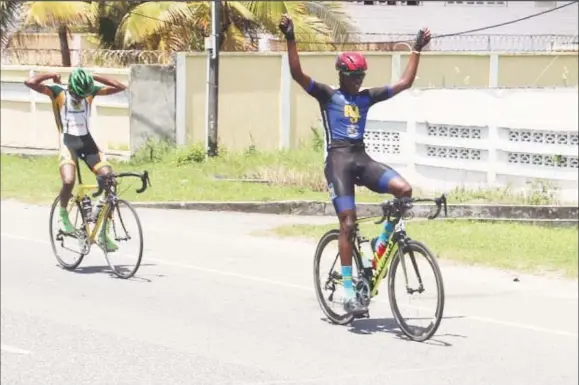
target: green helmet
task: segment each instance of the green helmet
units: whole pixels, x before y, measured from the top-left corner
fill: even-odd
[[[88,72],[81,68],[76,68],[71,72],[68,83],[69,89],[77,95],[81,97],[85,97],[89,95],[92,90],[94,86],[94,80],[92,75]]]

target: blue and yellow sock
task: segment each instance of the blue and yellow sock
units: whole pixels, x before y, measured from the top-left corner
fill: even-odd
[[[352,266],[342,266],[341,269],[342,273],[342,277],[344,289],[345,297],[350,298],[354,297],[355,295],[353,288],[352,279]]]

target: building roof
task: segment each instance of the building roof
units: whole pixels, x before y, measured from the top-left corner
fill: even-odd
[[[366,5],[361,2],[344,2],[344,8],[352,18],[360,33],[359,38],[363,41],[388,41],[414,37],[419,28],[427,25],[434,35],[455,33],[510,21],[541,12],[571,2],[537,1],[467,2],[433,1],[421,1],[418,6],[401,5],[399,0],[397,5],[390,5],[376,1],[374,5]],[[537,17],[511,24],[463,36],[440,39],[432,42],[432,49],[453,50],[544,50],[553,44],[577,40],[579,7],[576,2],[569,6]],[[557,37],[553,35],[567,35]],[[484,3],[496,3],[492,5]]]

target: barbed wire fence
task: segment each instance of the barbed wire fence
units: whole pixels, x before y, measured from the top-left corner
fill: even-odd
[[[71,54],[71,61],[73,66],[119,68],[126,68],[133,64],[152,64],[175,65],[175,52],[168,51],[126,50],[88,49],[82,49],[78,50],[70,50]],[[60,49],[38,49],[16,48],[9,48],[2,51],[2,65],[25,65],[48,66],[62,66],[62,55]]]
[[[569,35],[506,35],[494,34],[478,35],[449,36],[433,39],[424,51],[444,52],[579,52],[578,37]],[[73,65],[93,67],[125,68],[133,64],[152,64],[175,65],[177,52],[171,51],[124,50],[90,49],[73,50],[71,56]],[[298,45],[308,45],[308,51],[316,51],[329,52],[347,50],[370,51],[407,51],[408,47],[403,42],[411,43],[416,35],[406,34],[391,34],[377,35],[365,35],[357,41],[348,43],[330,42],[298,41]],[[50,66],[61,66],[62,58],[60,49],[7,48],[2,50],[2,64]],[[261,43],[254,46],[251,52],[282,52],[286,50],[286,41],[277,39],[262,39]]]

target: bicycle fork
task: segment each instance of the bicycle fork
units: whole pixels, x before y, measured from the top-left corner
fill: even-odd
[[[404,276],[406,288],[407,293],[412,295],[417,292],[420,294],[425,291],[423,283],[416,261],[414,254],[410,249],[409,252],[409,256],[417,278],[418,282],[418,289],[414,289],[409,286],[408,273],[403,251],[405,247],[406,242],[406,238],[403,238],[403,240],[399,246],[398,250],[400,257],[400,264],[401,264]]]

